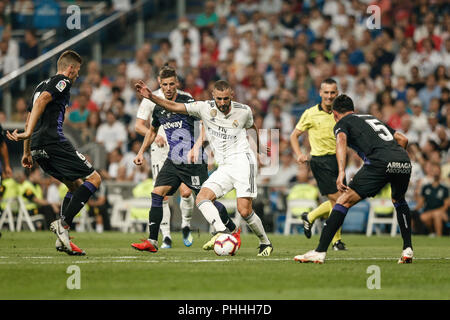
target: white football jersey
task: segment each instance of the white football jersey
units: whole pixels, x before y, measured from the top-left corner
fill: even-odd
[[[217,108],[214,100],[208,101],[199,101],[185,104],[188,114],[201,119],[205,128],[206,136],[214,153],[214,157],[218,164],[224,164],[229,157],[233,155],[242,153],[243,154],[251,152],[246,129],[252,127],[253,123],[253,119],[252,112],[249,106],[236,102],[232,101],[230,111],[226,116]]]

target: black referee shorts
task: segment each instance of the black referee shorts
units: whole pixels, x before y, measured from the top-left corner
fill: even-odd
[[[315,179],[316,179],[319,190],[322,195],[335,194],[338,190],[336,184],[337,176],[338,178],[339,170],[336,155],[325,155],[323,156],[312,156],[310,163],[311,170]]]
[[[391,183],[391,194],[393,199],[398,200],[403,200],[408,187],[411,174],[411,163],[407,161],[400,162],[398,161],[394,161],[384,165],[365,165],[358,171],[350,182],[349,187],[355,191],[362,199],[375,196],[387,183]]]
[[[70,142],[66,141],[56,144],[51,144],[40,147],[31,151],[32,157],[34,162],[37,162],[44,172],[52,176],[60,181],[68,180],[69,181],[74,181],[80,178],[83,179],[93,173],[95,170],[86,158],[74,148]]]
[[[167,195],[172,195],[176,192],[182,182],[185,184],[197,195],[203,183],[207,180],[208,176],[208,170],[206,164],[175,164],[168,158],[167,158],[156,179],[154,187],[163,186],[171,186],[171,189]]]

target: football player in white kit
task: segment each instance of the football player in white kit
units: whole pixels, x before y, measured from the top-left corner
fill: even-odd
[[[217,208],[213,205],[213,201],[228,193],[231,189],[236,189],[237,201],[237,209],[252,230],[260,241],[258,256],[268,256],[273,252],[273,247],[265,232],[262,222],[252,209],[252,201],[257,195],[256,177],[257,171],[257,163],[247,138],[247,129],[255,130],[258,139],[257,129],[253,122],[252,112],[249,106],[232,101],[233,91],[229,83],[223,80],[219,80],[214,84],[213,95],[214,100],[208,101],[198,101],[190,103],[178,103],[153,95],[143,81],[138,81],[135,86],[137,91],[144,97],[171,112],[187,114],[202,119],[206,132],[206,136],[212,148],[218,168],[203,184],[196,200],[196,205],[204,216],[218,213]],[[209,250],[213,248],[214,241],[222,233],[218,232],[209,242],[204,245],[204,249]],[[259,154],[259,141],[256,140],[257,148]]]
[[[182,223],[181,225],[184,245],[188,247],[192,245],[193,241],[193,237],[190,230],[194,201],[191,189],[182,183],[179,188],[181,197],[180,208],[182,216]],[[162,126],[160,126],[154,142],[151,146],[151,160],[153,181],[155,181],[169,153],[169,149],[165,132]],[[146,124],[147,122],[151,123],[151,119],[155,105],[152,101],[144,98],[141,103],[137,112],[137,117],[135,127],[136,132],[141,135],[145,136],[149,128]],[[163,218],[160,226],[160,230],[163,238],[162,249],[167,248],[171,248],[172,243],[170,231],[170,220],[171,214],[168,202],[168,195],[163,200]],[[162,86],[152,94],[171,100],[176,92],[169,86]],[[190,96],[190,94],[180,90],[176,90],[177,93],[181,93]]]

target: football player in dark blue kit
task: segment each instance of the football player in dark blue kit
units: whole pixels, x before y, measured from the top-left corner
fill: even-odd
[[[203,182],[207,180],[208,176],[207,164],[202,157],[199,164],[193,160],[193,154],[197,154],[199,148],[196,144],[195,137],[195,125],[200,123],[199,119],[188,115],[170,112],[161,107],[156,105],[153,111],[151,126],[145,137],[143,144],[134,161],[135,165],[141,165],[143,161],[143,154],[153,142],[161,125],[164,129],[170,149],[167,158],[156,179],[154,189],[151,194],[151,207],[149,215],[149,238],[140,243],[133,243],[132,247],[140,251],[158,252],[158,235],[163,215],[162,202],[164,197],[175,193],[181,183],[186,184],[194,193],[198,193]],[[195,102],[191,96],[177,92],[177,78],[176,71],[167,65],[161,69],[158,79],[162,90],[173,90],[172,101],[183,103]],[[219,201],[214,202],[219,212],[218,216],[205,217],[208,222],[213,225],[217,232],[230,231],[240,241],[239,231],[228,215],[226,208]],[[202,139],[198,139],[197,143],[202,143]]]
[[[407,190],[411,174],[411,163],[406,150],[408,139],[402,134],[394,130],[371,115],[359,115],[354,113],[354,107],[352,99],[346,95],[339,95],[333,103],[333,112],[336,122],[334,129],[336,140],[336,153],[339,169],[339,173],[336,183],[338,189],[343,193],[337,200],[322,232],[318,247],[304,254],[294,257],[294,261],[305,262],[324,263],[326,252],[334,234],[343,223],[348,210],[362,199],[375,196],[387,183],[391,184],[392,193],[391,197],[395,208],[403,242],[403,251],[398,263],[412,263],[413,255],[411,236],[411,217],[409,207],[405,200],[405,194]],[[347,145],[355,150],[365,163],[354,177],[347,187],[344,182],[345,174]]]
[[[69,104],[70,96],[70,89],[77,77],[82,63],[81,57],[75,51],[69,50],[62,53],[57,62],[57,74],[42,82],[34,90],[28,110],[28,116],[25,127],[25,133],[7,132],[7,137],[14,141],[24,140],[24,151],[22,159],[22,166],[30,169],[35,161],[48,174],[65,184],[69,189],[63,201],[61,208],[61,218],[52,222],[50,228],[57,235],[56,246],[57,250],[66,252],[70,255],[85,255],[84,251],[77,247],[69,238],[69,228],[75,216],[101,184],[101,177],[83,155],[76,150],[64,135],[63,130],[63,125],[66,109]]]

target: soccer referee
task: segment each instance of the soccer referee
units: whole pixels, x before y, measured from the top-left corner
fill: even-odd
[[[302,164],[309,161],[309,156],[302,153],[300,147],[298,139],[304,132],[308,131],[311,148],[310,166],[317,183],[321,194],[327,196],[329,200],[323,203],[318,207],[309,213],[305,212],[302,214],[305,236],[310,239],[312,225],[316,219],[323,216],[328,217],[336,201],[340,194],[336,186],[336,181],[339,172],[336,157],[336,142],[333,130],[335,123],[332,111],[332,104],[334,100],[338,95],[337,82],[329,77],[321,83],[319,92],[322,102],[306,110],[302,115],[290,137],[291,145],[296,155],[296,159],[298,163]],[[334,250],[346,250],[345,244],[341,240],[341,228],[336,233],[332,241]]]

